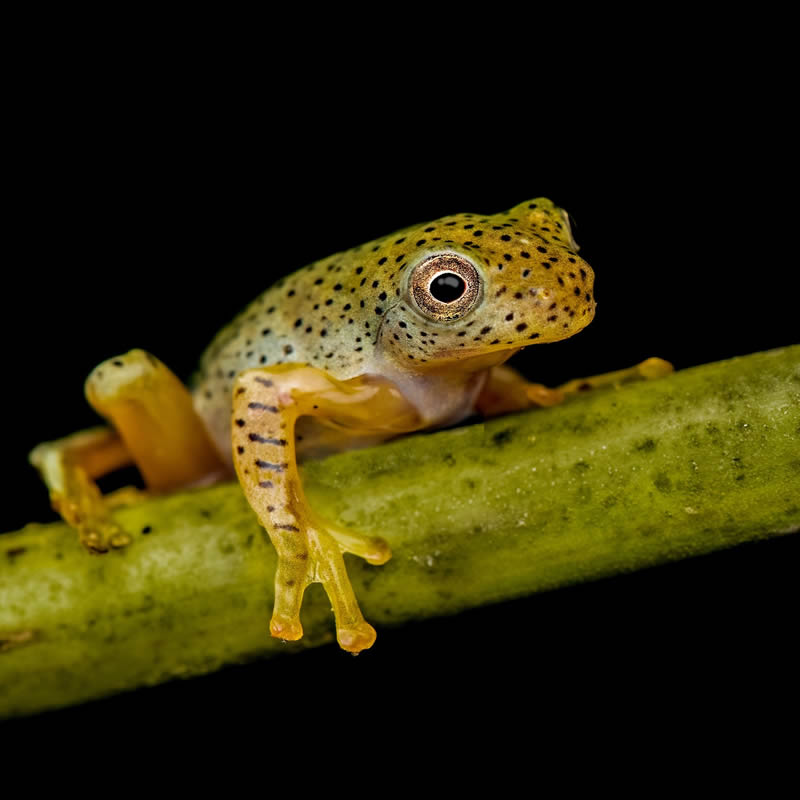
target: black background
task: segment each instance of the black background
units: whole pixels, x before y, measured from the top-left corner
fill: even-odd
[[[618,93],[601,84],[589,88],[590,103],[555,95],[546,103],[527,101],[524,87],[494,87],[506,94],[502,109],[479,107],[482,90],[471,83],[464,95],[433,91],[423,103],[413,78],[374,90],[339,79],[315,87],[222,81],[209,74],[163,76],[123,70],[112,78],[79,69],[66,75],[49,70],[15,119],[14,184],[10,258],[6,258],[0,323],[3,343],[3,498],[0,530],[55,518],[25,455],[35,444],[96,423],[81,391],[85,377],[99,361],[136,346],[152,351],[185,379],[213,334],[274,279],[318,258],[412,223],[454,212],[494,213],[534,196],[547,196],[570,212],[581,252],[596,271],[597,316],[591,327],[567,342],[529,348],[517,361],[530,378],[549,384],[634,364],[653,354],[669,359],[679,368],[797,342],[799,288],[793,210],[784,189],[794,175],[783,106],[760,88],[731,81],[728,92],[686,94],[687,81]],[[225,725],[245,714],[283,720],[290,734],[321,710],[350,705],[356,720],[426,721],[443,727],[462,717],[531,716],[556,706],[565,713],[603,701],[622,708],[690,697],[703,708],[775,702],[795,673],[798,541],[794,536],[398,629],[380,629],[376,647],[355,659],[333,648],[227,670],[13,723],[37,730],[138,725],[157,718],[181,725]]]

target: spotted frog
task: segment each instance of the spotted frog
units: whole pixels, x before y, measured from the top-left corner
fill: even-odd
[[[340,647],[355,653],[371,646],[377,634],[362,616],[344,566],[343,553],[350,552],[377,566],[390,559],[390,548],[377,531],[352,531],[318,515],[306,500],[297,467],[298,459],[378,443],[401,434],[453,424],[476,412],[488,415],[559,403],[569,392],[634,375],[655,376],[671,368],[656,358],[630,370],[571,383],[554,390],[528,381],[503,363],[525,346],[561,340],[580,332],[595,317],[594,271],[578,254],[566,213],[546,198],[536,198],[494,215],[458,214],[411,227],[313,263],[284,278],[257,298],[215,338],[204,354],[190,391],[157,358],[138,349],[98,365],[86,382],[87,399],[111,424],[38,446],[30,455],[48,487],[53,505],[79,533],[83,545],[94,554],[130,544],[132,538],[115,523],[110,512],[116,504],[131,501],[131,492],[102,497],[94,479],[116,468],[135,463],[152,494],[227,478],[235,473],[250,504],[278,553],[271,635],[290,641],[303,636],[299,615],[304,591],[311,582],[322,582],[332,603]]]

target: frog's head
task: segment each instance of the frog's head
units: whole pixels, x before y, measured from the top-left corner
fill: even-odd
[[[481,363],[484,356],[497,356],[498,362],[511,352],[531,344],[562,340],[582,330],[594,317],[593,270],[578,256],[566,213],[544,198],[538,198],[491,217],[469,214],[446,217],[406,233],[408,239],[418,238],[418,250],[410,257],[398,293],[401,299],[385,317],[381,338],[382,346],[398,360],[414,360],[415,368],[449,361]]]

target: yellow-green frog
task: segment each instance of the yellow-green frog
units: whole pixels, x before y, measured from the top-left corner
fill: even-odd
[[[237,476],[248,500],[278,551],[271,634],[290,641],[303,636],[299,616],[304,589],[312,582],[322,582],[334,609],[339,644],[354,653],[372,646],[376,632],[362,617],[341,556],[348,551],[379,565],[390,559],[390,547],[379,537],[343,529],[317,515],[307,504],[297,470],[297,458],[377,443],[399,434],[452,424],[477,411],[489,415],[560,402],[566,393],[632,375],[654,376],[671,368],[656,358],[623,373],[576,381],[554,390],[527,381],[503,363],[526,345],[557,341],[581,331],[594,317],[593,270],[578,256],[566,213],[541,197],[494,215],[459,214],[418,225],[311,264],[283,279],[259,297],[216,337],[202,358],[191,393],[158,359],[138,349],[103,363],[88,378],[85,391],[91,404],[113,427],[89,430],[36,448],[30,456],[49,488],[54,507],[77,529],[86,548],[96,554],[132,541],[111,519],[110,508],[131,499],[131,492],[102,497],[93,480],[114,469],[134,462],[152,493]]]

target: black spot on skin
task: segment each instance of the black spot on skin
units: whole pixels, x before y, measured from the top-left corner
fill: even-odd
[[[379,300],[384,301],[386,300],[387,296],[386,292],[384,290],[379,296]]]
[[[245,449],[243,446],[237,446],[237,453],[241,455],[242,454],[244,453]]]
[[[483,328],[482,328],[480,332],[482,335],[487,333],[492,330],[491,326],[487,326]]]
[[[284,439],[278,439],[271,437],[265,437],[256,433],[250,433],[249,438],[251,441],[263,444],[270,444],[278,446],[286,446],[288,440]]]
[[[516,330],[520,332],[525,330],[528,327],[526,323],[522,322],[524,323],[521,323],[516,326]]]
[[[386,258],[388,257],[382,257],[378,262],[379,265],[381,265],[385,264],[388,259]]]
[[[258,458],[253,464],[261,469],[277,472],[284,472],[288,467],[288,462],[280,463],[276,463],[264,461]]]
[[[278,413],[278,408],[272,405],[268,405],[256,402],[252,402],[248,404],[248,408],[252,410],[264,410],[273,413]]]
[[[237,419],[236,418],[235,423],[238,427],[244,427],[245,425],[245,421],[242,419]]]
[[[547,249],[546,248],[542,246],[538,246],[537,249],[540,253],[547,253]]]
[[[526,259],[530,258],[530,254],[529,253],[525,251],[521,251],[520,254],[521,257]]]

